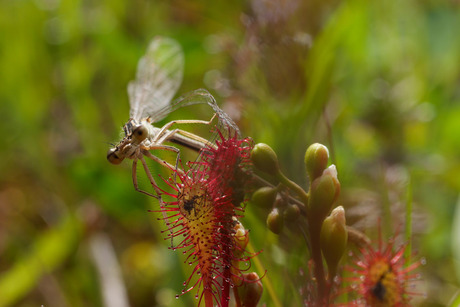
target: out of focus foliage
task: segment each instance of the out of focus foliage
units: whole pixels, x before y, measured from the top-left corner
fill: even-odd
[[[137,61],[154,35],[170,36],[183,45],[186,63],[184,80],[180,93],[202,87],[209,89],[221,105],[238,123],[244,135],[271,145],[278,154],[282,167],[289,176],[306,185],[302,159],[309,144],[319,141],[327,145],[338,168],[342,191],[340,202],[347,212],[347,222],[372,236],[376,234],[376,219],[382,215],[385,236],[403,228],[408,186],[412,189],[414,252],[428,263],[421,269],[422,277],[420,301],[427,306],[446,306],[460,286],[460,178],[460,38],[460,3],[456,1],[319,1],[315,0],[189,1],[151,1],[7,0],[0,2],[0,130],[2,134],[0,152],[0,306],[102,306],[104,285],[99,276],[94,254],[96,236],[105,238],[113,250],[120,267],[124,290],[131,306],[188,306],[195,301],[192,294],[176,299],[188,272],[180,257],[169,249],[160,232],[164,227],[154,214],[146,211],[157,206],[154,200],[134,191],[131,180],[130,164],[110,165],[105,157],[110,142],[116,142],[129,113],[126,85],[134,76]],[[278,300],[283,306],[300,305],[303,298],[298,286],[306,269],[306,247],[298,230],[287,231],[278,238],[265,228],[265,214],[248,204],[243,222],[251,231],[251,244],[257,250],[264,250],[258,258],[265,268],[270,268],[262,281],[267,283],[262,301],[272,307]]]

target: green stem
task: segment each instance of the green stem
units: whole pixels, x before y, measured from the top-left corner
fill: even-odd
[[[301,200],[305,205],[306,206],[308,206],[308,195],[299,185],[292,181],[288,178],[280,171],[279,171],[276,176],[276,177],[279,181],[290,189],[298,195]]]
[[[327,296],[328,294],[326,281],[321,251],[320,240],[320,233],[322,221],[313,221],[309,219],[309,228],[311,244],[311,248],[312,258],[314,262],[315,277],[317,282],[318,290],[318,306],[325,306],[328,302]],[[288,178],[279,170],[276,177],[279,181],[290,189],[299,196],[300,199],[305,205],[308,209],[309,196],[299,185],[292,181]]]
[[[314,262],[314,274],[317,282],[318,302],[318,306],[326,306],[323,304],[327,301],[326,298],[327,294],[326,281],[323,264],[321,251],[320,238],[320,231],[321,223],[318,223],[318,221],[313,221],[309,221],[310,234],[311,246],[312,258]]]

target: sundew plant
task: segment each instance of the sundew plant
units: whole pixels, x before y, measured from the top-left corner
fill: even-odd
[[[374,249],[365,234],[347,225],[344,206],[337,205],[341,189],[336,166],[329,165],[329,149],[318,142],[308,147],[305,154],[304,171],[311,184],[306,190],[283,174],[275,151],[265,143],[254,144],[251,138],[241,138],[239,129],[233,121],[216,103],[213,97],[205,90],[197,90],[169,103],[173,94],[177,89],[183,64],[180,48],[173,40],[158,36],[152,40],[145,56],[139,61],[136,81],[131,82],[128,88],[130,96],[131,118],[123,128],[124,135],[121,141],[107,153],[107,160],[113,164],[120,164],[126,157],[133,160],[132,180],[136,190],[156,199],[166,228],[163,232],[173,251],[182,251],[185,263],[192,267],[191,274],[183,283],[183,290],[176,298],[193,291],[198,305],[213,306],[257,306],[263,293],[263,283],[257,272],[251,272],[251,258],[256,258],[258,253],[251,253],[247,249],[251,237],[242,222],[247,204],[266,209],[266,228],[275,234],[282,234],[285,223],[290,225],[289,235],[302,234],[306,250],[300,256],[308,270],[300,283],[299,300],[306,306],[329,306],[335,304],[381,306],[409,306],[412,296],[419,294],[413,288],[414,281],[421,279],[414,271],[422,262],[412,260],[410,251],[404,246],[394,251],[394,238],[385,244],[379,239],[378,248]],[[152,126],[157,120],[177,108],[201,103],[209,105],[215,115],[208,121],[175,119],[161,127]],[[348,269],[351,275],[344,278],[344,270],[340,262],[348,247],[355,244],[361,255],[354,261],[355,269]],[[207,139],[176,127],[182,124],[200,124],[211,125],[216,117],[211,136]],[[163,180],[167,187],[161,189],[144,158],[149,159],[170,172],[169,178]],[[136,168],[139,159],[151,185],[151,193],[139,188]],[[199,152],[195,161],[182,161],[179,145]],[[154,150],[176,153],[175,161],[169,162],[153,154]],[[259,261],[259,269],[266,280],[273,278],[269,268]],[[271,292],[273,302],[280,301]],[[409,220],[407,228],[409,234],[411,228]]]
[[[458,1],[270,0],[224,1],[23,0],[0,2],[0,132],[0,307],[55,306],[135,307],[140,306],[449,306],[460,306],[460,156],[460,45],[458,37],[460,9]]]

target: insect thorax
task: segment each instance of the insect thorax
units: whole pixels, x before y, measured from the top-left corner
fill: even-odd
[[[125,136],[130,136],[132,133],[133,129],[139,125],[139,123],[138,121],[134,119],[130,119],[123,127],[123,130],[125,134]]]
[[[157,135],[160,129],[161,128],[155,127],[153,126],[151,122],[150,118],[147,117],[139,121],[140,120],[132,119],[132,118],[123,126],[123,130],[125,134],[125,137],[131,137],[135,129],[142,125],[142,126],[146,127],[148,132],[148,136],[147,138],[151,140]]]

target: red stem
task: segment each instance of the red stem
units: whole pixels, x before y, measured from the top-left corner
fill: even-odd
[[[208,289],[209,290],[205,290],[204,296],[205,300],[205,306],[208,307],[213,307],[213,297],[212,292]]]
[[[223,277],[224,275],[223,282],[223,287],[221,299],[221,306],[224,307],[228,307],[229,305],[230,290],[231,276],[230,268],[224,268],[224,272]]]

